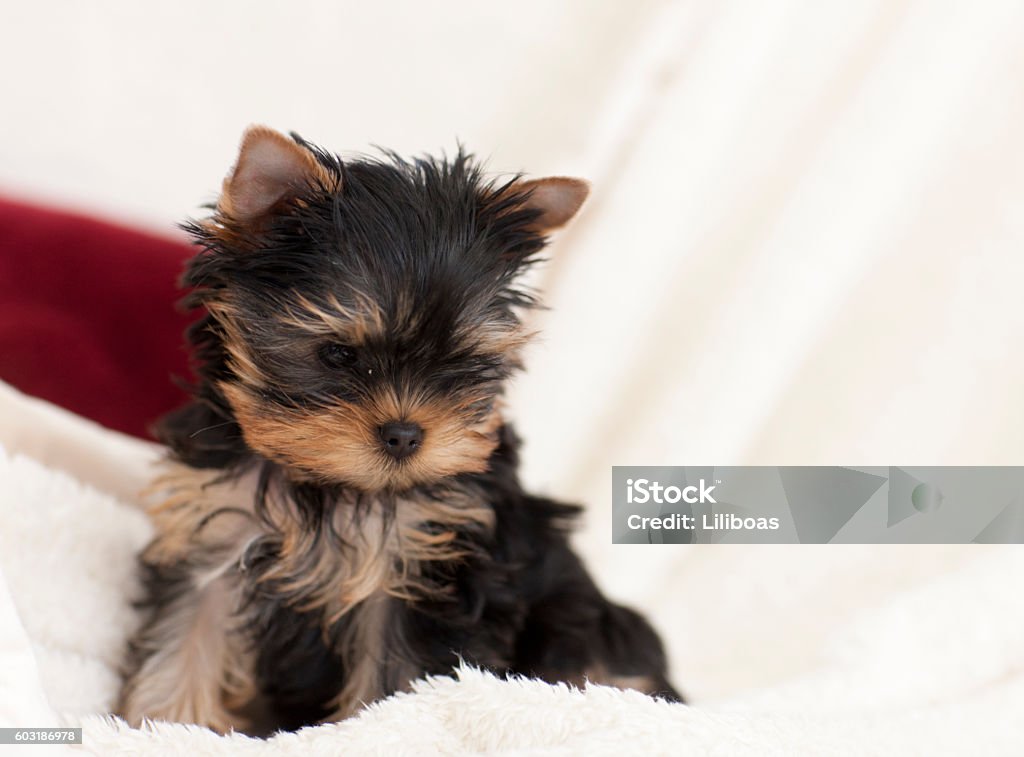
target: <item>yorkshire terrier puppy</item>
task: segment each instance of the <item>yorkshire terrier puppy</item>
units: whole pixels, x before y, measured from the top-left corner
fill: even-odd
[[[192,402],[161,421],[157,433],[173,452],[172,471],[157,484],[168,497],[151,510],[157,534],[141,556],[147,617],[132,642],[119,711],[131,724],[150,718],[262,733],[340,719],[428,674],[447,674],[462,660],[490,670],[578,684],[589,679],[679,700],[667,680],[663,645],[643,617],[603,597],[567,541],[578,508],[524,492],[517,477],[517,439],[502,417],[501,396],[528,336],[520,317],[536,301],[516,280],[545,247],[547,235],[573,218],[589,191],[584,181],[566,178],[488,182],[470,156],[406,161],[394,156],[344,161],[300,139],[255,126],[248,131],[210,219],[187,225],[200,249],[183,275],[187,305],[203,312],[188,332],[198,378]]]

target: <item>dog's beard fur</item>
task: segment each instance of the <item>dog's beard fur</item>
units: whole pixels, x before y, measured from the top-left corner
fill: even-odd
[[[516,440],[500,415],[502,385],[518,365],[527,336],[518,313],[535,302],[514,280],[544,246],[544,234],[569,220],[582,202],[586,185],[568,178],[488,184],[467,155],[444,161],[342,161],[302,142],[257,127],[249,132],[213,217],[188,227],[203,249],[186,270],[187,303],[207,311],[189,331],[199,378],[193,403],[164,419],[159,433],[175,455],[174,471],[155,485],[166,497],[151,510],[158,534],[142,556],[149,618],[133,642],[119,711],[132,723],[149,716],[259,732],[340,718],[428,673],[446,673],[459,657],[489,668],[577,682],[590,675],[676,696],[666,682],[660,642],[641,618],[604,600],[568,547],[565,530],[577,508],[524,494],[516,476]],[[422,428],[422,446],[401,460],[382,449],[378,428],[398,421]],[[343,345],[344,365],[324,359],[324,347]]]
[[[315,409],[267,408],[254,393],[230,383],[221,388],[235,414],[247,445],[255,452],[288,468],[296,478],[307,478],[322,482],[342,482],[367,492],[389,489],[400,491],[463,473],[479,473],[487,470],[487,462],[498,443],[497,434],[502,419],[495,408],[485,413],[458,406],[438,406],[390,392],[372,401],[355,404],[341,401]],[[404,418],[421,426],[426,431],[422,448],[408,460],[393,460],[382,450],[376,429],[393,418]]]

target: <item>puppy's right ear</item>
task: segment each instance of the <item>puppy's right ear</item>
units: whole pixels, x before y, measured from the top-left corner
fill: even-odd
[[[296,194],[317,181],[326,185],[328,181],[327,173],[311,151],[283,134],[264,126],[253,126],[248,128],[243,136],[236,164],[224,181],[218,207],[221,213],[239,222],[248,222],[260,218],[285,197]]]

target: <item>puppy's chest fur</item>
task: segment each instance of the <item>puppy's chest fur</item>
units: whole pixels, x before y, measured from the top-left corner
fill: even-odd
[[[192,589],[221,598],[199,605],[224,616],[199,625],[229,633],[229,648],[223,687],[228,708],[245,709],[262,699],[284,719],[292,708],[306,720],[311,706],[320,706],[324,718],[347,716],[362,704],[404,687],[424,670],[401,621],[409,605],[457,602],[456,589],[443,568],[465,558],[494,530],[494,512],[481,492],[469,485],[433,490],[416,490],[398,495],[357,496],[339,492],[318,502],[301,501],[287,482],[252,471],[230,481],[219,474],[177,466],[156,485],[169,496],[150,510],[159,533],[144,553],[144,561],[154,566],[188,565]]]

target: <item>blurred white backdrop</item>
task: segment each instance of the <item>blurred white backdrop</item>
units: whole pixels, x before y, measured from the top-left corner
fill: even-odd
[[[584,170],[587,141],[612,79],[633,51],[656,0],[640,0],[629,7],[572,0],[565,2],[476,3],[465,1],[434,5],[398,0],[370,3],[299,0],[295,2],[212,2],[138,3],[110,0],[86,3],[5,4],[0,32],[3,146],[0,155],[0,188],[48,195],[166,229],[216,194],[246,124],[257,122],[295,131],[338,152],[370,150],[374,144],[405,152],[454,151],[458,138],[500,170],[542,172]]]
[[[801,558],[791,551],[610,547],[610,466],[630,464],[804,464],[863,465],[1020,464],[1024,459],[1024,150],[1024,4],[872,0],[855,3],[668,2],[371,3],[218,3],[189,0],[164,5],[117,2],[8,5],[0,30],[0,192],[54,200],[164,231],[214,197],[245,124],[263,122],[341,151],[364,151],[377,144],[408,152],[451,150],[459,138],[497,170],[578,174],[594,181],[594,193],[577,224],[559,238],[537,280],[553,310],[536,316],[543,332],[510,404],[525,440],[525,476],[536,488],[589,505],[581,546],[610,592],[645,606],[673,591],[721,621],[702,624],[663,604],[653,611],[676,630],[670,645],[708,695],[773,674],[764,661],[701,680],[700,666],[715,666],[714,642],[737,649],[720,631],[733,611],[728,586],[700,589],[716,571],[764,560],[764,580],[792,581],[788,603],[763,609],[761,634],[801,602],[815,602],[822,630],[880,585],[946,569],[962,554],[950,549],[821,553],[817,577],[804,576]],[[846,585],[842,609],[827,600],[850,561],[882,568]]]

